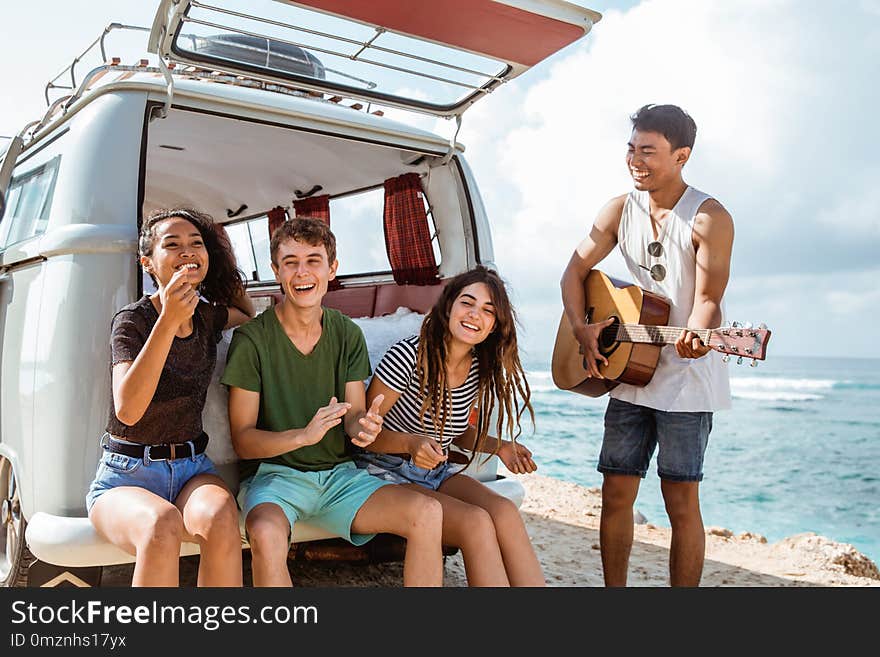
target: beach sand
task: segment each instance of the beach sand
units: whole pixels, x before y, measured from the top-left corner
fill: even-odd
[[[748,533],[737,535],[723,528],[706,527],[706,561],[700,586],[763,587],[829,586],[880,586],[880,572],[875,564],[852,546],[810,533],[800,534],[771,544],[758,534]],[[521,511],[550,586],[579,587],[603,586],[598,532],[601,504],[601,491],[535,474],[527,475],[509,475],[521,480],[527,493]],[[330,562],[289,561],[293,585],[304,587],[350,586],[371,587],[396,587],[402,585],[402,563],[365,565]],[[629,586],[667,586],[670,530],[645,523],[634,526],[634,543],[630,559]],[[461,553],[446,558],[444,585],[450,587],[467,586]],[[129,586],[132,566],[105,567],[102,586]],[[181,563],[181,585],[195,586],[198,557],[187,557]],[[249,554],[245,553],[245,584],[251,584]]]

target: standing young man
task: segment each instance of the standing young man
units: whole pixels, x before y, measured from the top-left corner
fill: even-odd
[[[293,219],[275,229],[270,246],[273,271],[284,292],[284,300],[235,330],[222,382],[229,387],[229,413],[232,442],[242,460],[239,499],[251,547],[254,586],[291,586],[287,558],[292,528],[297,520],[307,520],[360,546],[380,532],[394,533],[407,539],[403,578],[406,586],[442,586],[442,508],[436,500],[401,486],[391,485],[354,466],[346,440],[362,447],[373,442],[381,430],[380,397],[366,410],[364,380],[371,372],[362,330],[341,312],[320,305],[337,268],[335,237],[326,224],[315,219]]]
[[[589,272],[618,245],[630,272],[638,285],[671,301],[669,325],[697,329],[718,327],[722,322],[722,297],[728,281],[734,231],[732,217],[718,201],[686,184],[681,175],[695,142],[696,126],[690,115],[674,105],[646,105],[630,118],[633,126],[626,159],[635,190],[610,200],[600,211],[588,236],[578,245],[560,281],[565,313],[582,347],[590,377],[601,377],[597,362],[608,364],[598,347],[598,334],[611,320],[587,325],[584,283]],[[603,474],[600,546],[606,586],[626,586],[629,557],[633,539],[633,505],[655,448],[659,446],[657,465],[663,495],[673,534],[670,549],[670,583],[674,586],[698,586],[703,570],[705,539],[699,504],[699,485],[713,411],[730,407],[729,378],[718,353],[710,350],[693,332],[684,331],[672,349],[663,347],[652,381],[642,388],[622,383],[612,390],[605,416],[605,432],[597,469]]]

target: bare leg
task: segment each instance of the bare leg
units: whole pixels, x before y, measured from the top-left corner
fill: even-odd
[[[602,505],[600,523],[600,545],[605,586],[626,586],[629,559],[633,540],[633,506],[637,496],[640,480],[639,476],[604,474],[602,491]]]
[[[672,528],[672,536],[670,550],[670,586],[682,586],[695,587],[699,585],[703,568],[705,551],[705,535],[699,503],[699,482],[676,482],[661,480],[661,489]]]
[[[386,485],[374,492],[359,509],[352,523],[351,532],[361,534],[388,532],[404,537],[406,541],[403,581],[404,586],[443,586],[442,536],[442,505],[436,500],[400,485]]]
[[[242,586],[242,550],[238,519],[238,511],[235,501],[222,479],[215,475],[203,474],[192,478],[184,486],[175,502],[183,517],[184,528],[188,534],[185,539],[194,539],[200,546],[200,556],[198,580],[198,586]]]
[[[458,474],[446,480],[440,487],[440,492],[481,508],[489,514],[494,527],[494,532],[500,549],[507,578],[511,586],[545,586],[545,581],[541,567],[518,509],[511,501],[497,494],[480,482],[466,475]],[[446,509],[444,505],[444,526],[446,519]]]
[[[179,557],[181,540],[184,532],[183,519],[179,511],[174,505],[151,492],[139,487],[120,486],[106,492],[99,497],[92,508],[89,517],[99,534],[136,558],[131,586],[179,586]]]
[[[510,586],[495,527],[491,517],[487,511],[474,504],[470,504],[444,493],[437,492],[415,484],[404,484],[405,487],[426,495],[440,502],[443,510],[442,531],[442,544],[461,548],[469,586],[503,587]]]
[[[253,586],[258,587],[272,586],[279,587],[292,587],[287,561],[290,544],[291,525],[280,506],[270,503],[256,505],[248,514],[245,521],[252,553],[252,564]]]

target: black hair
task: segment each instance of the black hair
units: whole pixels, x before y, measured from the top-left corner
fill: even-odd
[[[646,132],[655,132],[663,135],[671,145],[673,151],[684,146],[693,148],[695,141],[697,127],[692,117],[679,107],[674,105],[663,105],[647,104],[642,107],[634,114],[630,118],[634,129]]]

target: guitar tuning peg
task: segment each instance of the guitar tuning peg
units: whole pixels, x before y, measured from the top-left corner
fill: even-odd
[[[748,329],[752,329],[753,328],[753,324],[751,322],[747,322],[744,324],[744,328]]]
[[[722,358],[722,362],[727,363],[730,361],[730,356],[729,354],[725,354]]]
[[[767,327],[765,323],[761,323],[758,327],[761,330],[766,330]]]
[[[732,328],[737,328],[741,326],[739,322],[737,321],[733,321],[731,325]]]
[[[740,355],[737,359],[737,365],[741,365],[743,361],[743,357],[741,356]]]
[[[757,359],[752,359],[752,362],[750,363],[750,367],[756,367],[758,366],[758,362]]]

